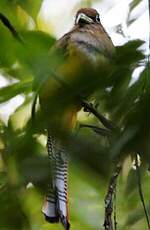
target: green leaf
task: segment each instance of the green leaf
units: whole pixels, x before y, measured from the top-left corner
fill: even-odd
[[[24,42],[25,40],[25,45],[29,46],[30,49],[31,47],[33,52],[34,52],[38,50],[38,51],[47,52],[48,54],[49,50],[56,40],[55,38],[51,36],[47,33],[40,31],[24,31],[21,33],[21,37],[22,35]]]
[[[135,196],[135,191],[139,190],[138,189],[137,180],[137,171],[132,169],[131,169],[128,176],[127,181],[126,188],[125,194],[126,192],[126,196],[130,197],[129,196],[134,193]]]
[[[142,206],[141,208],[139,208],[131,212],[127,219],[126,224],[125,222],[125,226],[131,226],[135,224],[140,220],[144,218],[145,218],[145,214]],[[150,212],[150,205],[146,205],[148,206],[146,207],[149,214]]]
[[[4,87],[0,89],[0,103],[1,103],[5,102],[19,94],[27,93],[31,92],[32,88],[32,80],[24,80],[26,81],[22,81],[18,83],[15,83],[9,86]]]
[[[8,230],[12,229],[13,230],[17,230],[30,229],[29,222],[27,216],[24,211],[21,204],[20,199],[21,193],[15,189],[14,187],[8,185],[6,186],[0,190],[0,201],[1,205],[0,214],[2,218],[0,218],[0,229],[5,230],[3,229]],[[20,195],[18,194],[20,193]]]
[[[12,20],[12,17],[15,21],[15,18],[13,14],[14,12],[15,14],[16,16],[17,14],[17,7],[18,5],[27,12],[28,16],[29,15],[35,20],[38,14],[42,4],[43,0],[35,0],[37,1],[31,0],[1,0],[0,3],[0,8],[1,12],[5,13],[9,18],[10,16]]]
[[[34,18],[32,19],[36,19],[36,18],[38,14],[43,1],[44,0],[35,0],[37,1],[33,0],[17,0],[17,2],[30,16]]]
[[[117,64],[121,64],[125,66],[125,65],[130,66],[132,63],[132,65],[145,58],[144,54],[140,51],[137,49],[144,44],[144,41],[140,40],[133,40],[126,43],[126,44],[122,46],[118,46],[116,49],[116,60]]]
[[[0,32],[1,36],[0,49],[0,68],[7,68],[14,64],[16,60],[15,54],[14,52],[16,40],[15,42],[14,39],[11,34],[8,30],[8,29],[4,27],[1,23],[1,20],[0,22]]]
[[[130,11],[132,11],[136,6],[137,8],[138,4],[142,1],[140,0],[133,0],[130,4]]]
[[[118,117],[122,117],[122,115],[125,119],[126,114],[129,113],[130,109],[132,109],[135,105],[135,101],[140,99],[145,91],[149,90],[150,85],[150,81],[148,75],[149,67],[147,66],[142,72],[139,77],[138,79],[133,85],[129,87],[125,90],[125,88],[122,89],[124,90],[123,97],[121,102],[122,103],[118,102],[118,107],[116,111],[117,118]],[[127,108],[127,107],[129,107],[128,111]]]

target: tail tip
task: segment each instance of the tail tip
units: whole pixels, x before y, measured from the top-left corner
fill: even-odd
[[[59,221],[59,217],[50,217],[44,214],[45,218],[46,221],[50,223],[58,223]]]
[[[68,221],[68,219],[67,219],[63,216],[64,217],[60,216],[60,220],[65,229],[65,230],[69,230],[70,228],[70,223]]]

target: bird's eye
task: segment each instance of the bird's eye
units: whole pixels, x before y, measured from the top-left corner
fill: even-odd
[[[100,22],[100,18],[99,15],[96,15],[96,22],[100,23],[98,22]]]

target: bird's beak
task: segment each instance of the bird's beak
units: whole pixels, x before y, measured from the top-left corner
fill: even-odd
[[[76,24],[79,24],[80,21],[82,21],[89,24],[94,22],[91,18],[87,16],[83,13],[81,13],[77,16],[76,20]]]

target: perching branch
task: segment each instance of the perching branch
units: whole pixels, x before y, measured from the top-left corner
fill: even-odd
[[[84,108],[86,112],[90,112],[96,116],[99,120],[106,128],[110,130],[114,130],[115,128],[115,127],[110,120],[107,119],[100,113],[94,108],[93,104],[88,102],[84,100],[82,100],[81,104]]]
[[[114,208],[113,206],[114,212],[114,230],[117,230],[117,222],[116,209],[116,199],[117,195],[116,194],[117,190],[115,187],[114,196]]]
[[[105,230],[113,230],[113,223],[112,219],[113,207],[114,195],[116,190],[117,180],[117,179],[122,168],[122,165],[119,163],[116,167],[112,176],[110,179],[107,193],[105,199],[105,217],[104,224]],[[115,227],[116,225],[116,219],[115,221]]]
[[[90,128],[91,129],[96,133],[102,136],[107,137],[112,133],[108,130],[103,128],[101,128],[97,126],[84,124],[80,124],[79,127],[80,128]]]
[[[16,39],[21,43],[24,43],[23,40],[19,34],[9,20],[4,14],[0,13],[0,19],[4,25],[6,28],[7,26],[7,29],[11,32],[12,36]]]
[[[137,179],[139,194],[143,207],[147,223],[148,226],[148,230],[150,230],[150,223],[148,214],[145,203],[144,199],[144,195],[143,194],[141,180],[140,169],[138,163],[138,156],[139,155],[135,154],[135,163],[137,174]]]

